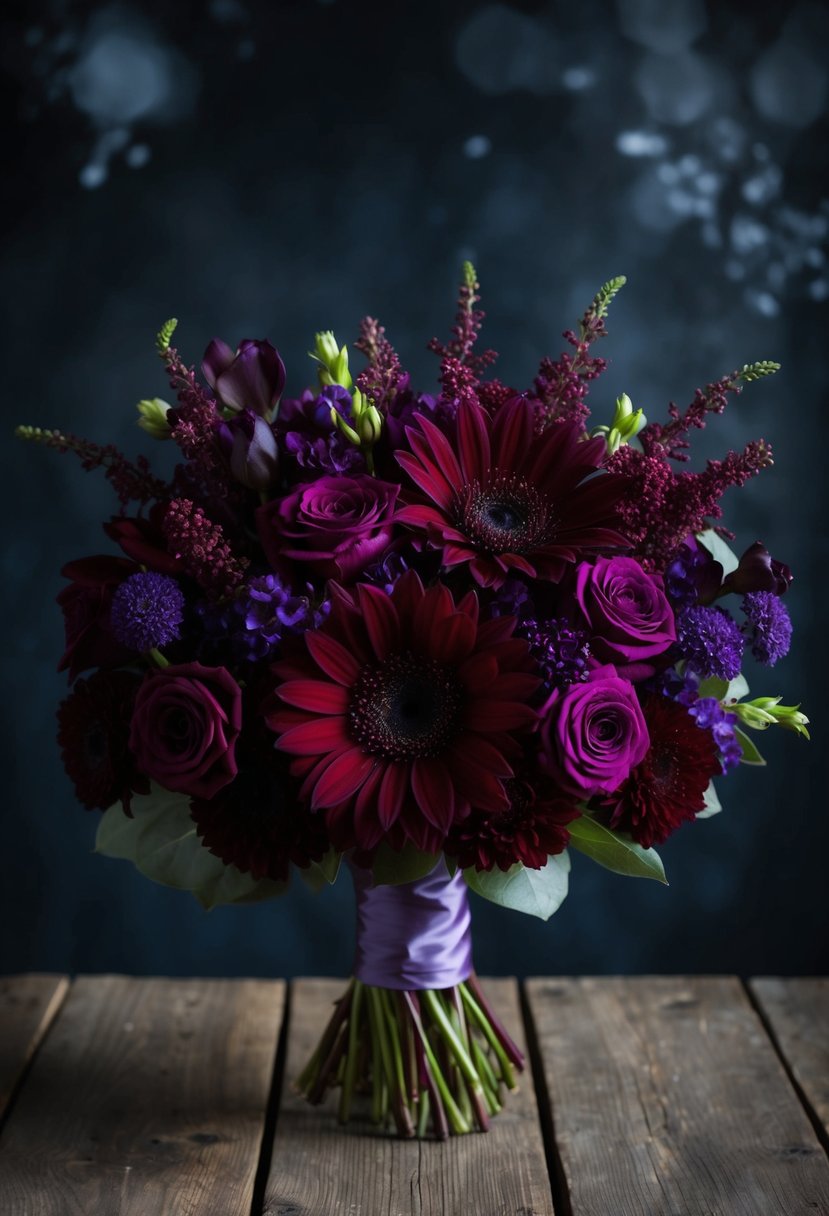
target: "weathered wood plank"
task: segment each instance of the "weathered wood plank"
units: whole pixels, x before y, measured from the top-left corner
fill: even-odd
[[[490,1132],[451,1137],[447,1142],[401,1141],[376,1131],[367,1120],[340,1127],[332,1094],[321,1107],[313,1107],[290,1090],[290,1078],[298,1075],[330,1015],[332,1003],[344,989],[344,981],[302,980],[293,985],[286,1074],[264,1205],[265,1216],[445,1216],[551,1216],[553,1208],[532,1080],[528,1072],[522,1076],[520,1092],[508,1095],[505,1108],[492,1122]],[[499,980],[484,984],[495,1009],[523,1049],[523,1031],[515,981]]]
[[[69,981],[64,975],[32,974],[0,977],[0,1120],[4,1114],[17,1084],[59,1010],[69,988]]]
[[[829,1164],[773,1048],[740,983],[732,977],[530,980],[528,996],[552,1111],[556,1144],[569,1190],[573,1216],[795,1216],[829,1213]]]
[[[56,1214],[168,1216],[213,1213],[229,1216],[249,1215],[284,1000],[283,983],[256,981],[142,979],[110,976],[78,978],[60,1016],[35,1060],[0,1140],[0,1192],[4,1216],[52,1216]]]
[[[813,1114],[829,1138],[829,978],[758,978],[750,981],[750,987],[771,1032]]]

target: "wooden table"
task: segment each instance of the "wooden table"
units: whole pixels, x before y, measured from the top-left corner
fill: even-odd
[[[331,1103],[314,1109],[292,1094],[289,1083],[320,1030],[343,981],[152,979],[112,976],[26,975],[0,979],[0,1212],[5,1216],[68,1214],[336,1216],[549,1216],[767,1216],[829,1216],[829,980],[756,978],[745,985],[733,977],[558,978],[487,982],[494,1006],[530,1049],[533,1067],[489,1132],[443,1142],[399,1142],[362,1124],[346,1132],[338,1128]]]

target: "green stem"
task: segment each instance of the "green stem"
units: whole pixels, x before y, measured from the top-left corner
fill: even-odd
[[[349,1018],[349,1035],[344,1074],[340,1098],[338,1117],[341,1123],[346,1123],[349,1117],[352,1097],[354,1088],[359,1044],[359,1020],[361,1011],[363,983],[355,978]]]
[[[472,1019],[480,1029],[499,1061],[502,1079],[509,1090],[513,1091],[517,1088],[512,1066],[501,1044],[485,1016],[465,986],[461,984],[460,989],[465,1003]]]
[[[159,667],[163,669],[169,666],[169,662],[156,646],[149,650],[149,655]]]
[[[425,1031],[419,1015],[406,995],[415,1028],[420,1038],[432,1076],[450,1122],[454,1131],[459,1134],[465,1133],[471,1130],[470,1126],[458,1106],[447,1084]]]
[[[445,1013],[436,993],[430,990],[424,990],[423,995],[424,1002],[432,1018],[439,1028],[445,1041],[452,1052],[462,1073],[467,1081],[473,1093],[482,1094],[481,1082],[470,1056],[463,1043],[455,1032],[449,1019]]]

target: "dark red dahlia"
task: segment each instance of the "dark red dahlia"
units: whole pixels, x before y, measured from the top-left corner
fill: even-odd
[[[568,567],[587,552],[626,544],[615,510],[627,483],[617,475],[590,476],[600,469],[607,449],[604,439],[585,440],[581,423],[558,423],[535,437],[533,412],[524,398],[516,398],[497,409],[492,421],[481,406],[465,400],[459,407],[454,442],[424,416],[407,432],[412,452],[398,452],[395,457],[429,501],[410,500],[396,518],[425,534],[429,546],[441,550],[446,567],[466,563],[478,585],[499,588],[511,572],[558,582]]]
[[[476,811],[461,823],[453,827],[445,846],[447,854],[456,859],[460,867],[491,871],[495,866],[505,872],[517,863],[536,870],[544,865],[550,855],[559,854],[566,848],[569,838],[566,825],[582,813],[571,800],[563,796],[547,778],[534,772],[530,775],[523,770],[505,782],[505,790],[510,803],[506,810],[494,812]]]
[[[322,858],[329,846],[324,817],[310,811],[299,797],[297,781],[290,775],[288,758],[274,750],[272,735],[263,729],[258,738],[242,735],[237,750],[238,772],[235,778],[211,799],[193,799],[190,805],[191,815],[206,848],[223,861],[258,879],[287,880],[291,863],[304,867]]]
[[[650,747],[641,763],[634,768],[620,790],[618,803],[611,817],[610,826],[628,832],[636,842],[647,848],[664,841],[685,821],[693,820],[704,807],[704,793],[711,779],[722,772],[714,740],[710,732],[698,726],[685,707],[660,694],[652,694],[643,701],[642,707],[650,739]]]
[[[149,780],[138,773],[133,756],[128,747],[130,723],[136,690],[142,682],[140,677],[124,671],[102,671],[77,681],[72,692],[58,707],[58,739],[66,772],[74,784],[78,799],[86,808],[106,810],[120,800],[128,814],[132,792],[147,794],[150,789]]]
[[[418,848],[438,849],[450,827],[474,810],[505,811],[510,805],[502,782],[514,775],[509,758],[521,752],[515,735],[534,724],[537,714],[526,704],[538,686],[525,640],[512,637],[514,617],[479,622],[477,595],[469,592],[457,605],[447,587],[439,583],[425,589],[416,573],[408,570],[387,593],[367,585],[336,593],[331,615],[319,630],[304,633],[305,653],[273,668],[282,680],[266,721],[279,736],[277,748],[295,757],[293,772],[303,778],[301,792],[314,809],[326,810],[341,848],[349,843],[367,851],[385,838],[396,846],[410,839]]]

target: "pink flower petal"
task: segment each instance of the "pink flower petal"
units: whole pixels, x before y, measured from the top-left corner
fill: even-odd
[[[458,440],[461,466],[465,482],[470,482],[474,480],[483,481],[490,469],[490,444],[486,416],[482,408],[463,400],[457,412]]]
[[[349,798],[359,789],[377,764],[376,757],[366,755],[355,748],[342,755],[327,767],[317,782],[313,791],[311,803],[312,811],[335,806]]]
[[[454,817],[454,788],[450,775],[442,761],[436,758],[427,758],[419,757],[412,763],[412,791],[423,815],[432,825],[443,833],[448,832]]]
[[[350,741],[346,731],[344,715],[314,719],[290,729],[277,740],[277,749],[294,755],[323,755]]]
[[[402,810],[405,796],[410,788],[410,767],[408,763],[397,762],[387,764],[378,793],[377,812],[382,827],[386,832],[394,824]]]
[[[348,706],[348,692],[342,685],[316,680],[303,679],[286,682],[277,688],[277,695],[288,704],[318,714],[344,714]]]
[[[309,651],[320,668],[332,679],[343,686],[352,686],[359,674],[360,667],[348,650],[333,638],[322,632],[310,630],[303,635]]]

